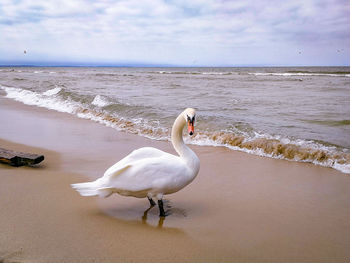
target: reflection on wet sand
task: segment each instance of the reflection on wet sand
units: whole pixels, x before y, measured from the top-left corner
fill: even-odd
[[[142,222],[143,224],[147,224],[147,219],[148,213],[153,207],[154,209],[154,206],[150,206],[149,208],[145,210],[143,215],[142,218]],[[163,227],[163,222],[164,224],[165,217],[159,217],[158,226],[156,227],[161,228]]]
[[[108,200],[100,200],[100,206],[103,213],[108,216],[123,222],[135,225],[135,224],[159,229],[175,231],[175,232],[184,233],[183,231],[173,226],[176,226],[177,219],[186,217],[186,212],[184,209],[173,207],[169,200],[163,199],[164,206],[167,216],[165,217],[159,217],[159,210],[157,206],[149,206],[145,211],[143,207],[141,207],[145,204],[138,199],[134,199],[127,203],[115,203]],[[165,222],[167,223],[165,227]]]

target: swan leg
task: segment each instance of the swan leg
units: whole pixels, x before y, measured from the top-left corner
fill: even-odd
[[[161,217],[165,217],[166,215],[164,210],[163,203],[162,199],[160,199],[158,200],[159,212],[160,212],[159,216]]]
[[[158,226],[156,227],[161,228],[163,227],[163,225],[165,218],[164,217],[160,217],[158,222]]]
[[[143,215],[142,218],[142,222],[143,224],[147,224],[147,218],[149,210],[151,210],[153,207],[152,206],[150,207],[146,210],[145,210]]]
[[[150,203],[151,208],[152,207],[156,205],[156,204],[153,199],[147,196],[148,199]]]

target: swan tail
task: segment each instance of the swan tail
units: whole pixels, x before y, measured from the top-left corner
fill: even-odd
[[[94,196],[98,195],[96,184],[95,182],[85,182],[87,183],[83,183],[71,184],[71,187],[77,191],[80,195],[85,196]]]
[[[95,196],[106,197],[110,196],[113,192],[112,189],[108,188],[101,188],[101,185],[97,182],[99,181],[95,181],[93,182],[79,183],[75,184],[71,184],[71,187],[77,191],[82,196]]]
[[[121,169],[114,171],[109,174],[108,173],[108,169],[106,172],[104,176],[104,177],[98,179],[92,182],[88,182],[82,183],[71,184],[71,187],[77,191],[80,195],[85,196],[91,196],[108,197],[115,192],[116,189],[112,187],[108,187],[109,181],[112,178],[119,175],[132,166],[130,165],[126,165],[126,166],[121,168]]]
[[[104,198],[108,197],[113,194],[113,190],[110,188],[101,188],[97,190],[98,194],[100,197],[104,197]]]

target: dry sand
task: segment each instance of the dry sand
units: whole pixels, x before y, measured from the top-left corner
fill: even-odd
[[[201,159],[201,169],[199,175],[189,186],[177,193],[166,197],[171,214],[163,220],[159,220],[157,206],[146,212],[149,202],[145,199],[128,198],[115,195],[106,199],[80,197],[69,184],[93,179],[102,175],[107,168],[134,149],[144,146],[152,146],[174,153],[170,143],[153,141],[138,136],[118,132],[110,128],[66,114],[24,105],[0,97],[0,147],[45,154],[45,161],[36,167],[25,167],[15,168],[0,164],[0,262],[300,262],[350,262],[350,176],[329,168],[318,167],[314,165],[270,159],[233,151],[220,147],[192,147]]]

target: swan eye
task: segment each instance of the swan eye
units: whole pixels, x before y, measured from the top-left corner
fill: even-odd
[[[187,115],[187,121],[191,123],[192,124],[194,124],[195,120],[195,116],[192,117],[192,118]]]

